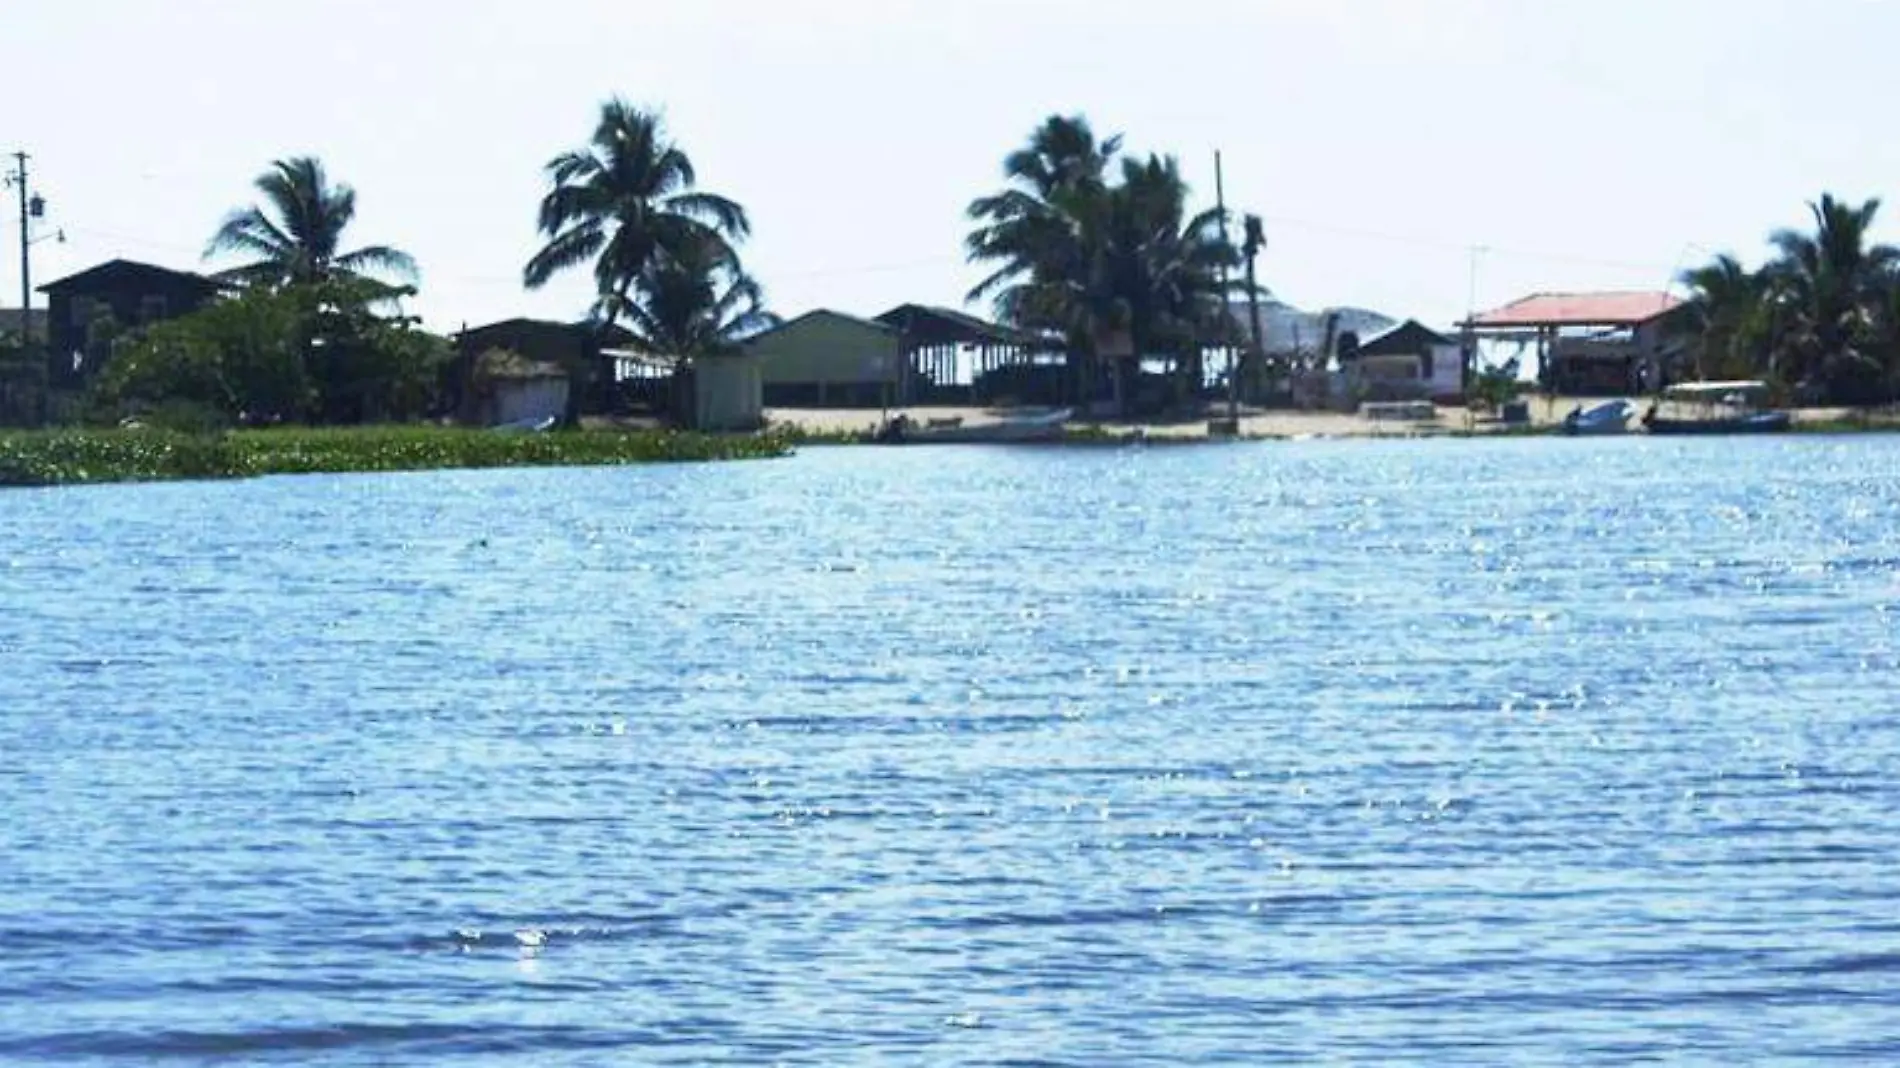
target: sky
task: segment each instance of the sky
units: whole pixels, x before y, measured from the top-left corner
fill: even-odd
[[[1260,282],[1301,307],[1353,305],[1442,325],[1534,291],[1667,287],[1679,271],[1724,250],[1757,260],[1770,230],[1806,221],[1805,203],[1827,190],[1856,200],[1891,192],[1900,167],[1893,101],[1900,98],[1900,4],[1866,0],[930,0],[465,0],[425,4],[414,0],[0,0],[8,52],[0,87],[0,149],[32,153],[33,187],[49,205],[33,249],[35,285],[117,256],[191,270],[224,214],[253,202],[251,181],[276,158],[312,153],[359,194],[350,244],[392,244],[415,255],[423,271],[416,311],[438,331],[518,316],[577,319],[590,301],[585,271],[530,293],[520,284],[549,158],[584,143],[607,96],[661,109],[705,188],[743,202],[755,225],[745,260],[784,316],[822,307],[868,316],[909,301],[956,306],[983,272],[962,257],[968,201],[1001,186],[1000,162],[1050,113],[1082,114],[1138,151],[1177,155],[1202,205],[1214,201],[1213,153],[1222,152],[1229,207],[1263,216],[1270,244],[1259,262]],[[18,303],[17,225],[10,192],[0,247],[0,307]],[[1900,233],[1899,203],[1878,230],[1888,240]]]

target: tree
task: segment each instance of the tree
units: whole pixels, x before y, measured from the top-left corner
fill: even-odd
[[[1776,308],[1782,313],[1777,342],[1777,364],[1789,381],[1818,387],[1837,400],[1862,401],[1870,379],[1879,378],[1879,361],[1869,352],[1876,310],[1900,263],[1900,248],[1870,243],[1870,232],[1881,202],[1872,198],[1855,207],[1826,194],[1810,205],[1815,231],[1780,230],[1769,239],[1778,254],[1766,269]]]
[[[1884,400],[1890,404],[1900,400],[1900,266],[1886,272],[1877,289],[1872,318],[1872,353],[1879,366],[1883,383]]]
[[[1241,262],[1237,248],[1223,235],[1219,211],[1187,215],[1188,188],[1175,161],[1169,157],[1121,158],[1119,137],[1098,142],[1085,118],[1052,116],[1004,163],[1008,189],[973,202],[967,212],[976,225],[965,244],[970,259],[998,265],[969,295],[970,300],[990,299],[1000,319],[1026,330],[1059,334],[1085,367],[1098,363],[1111,343],[1118,351],[1109,379],[1119,409],[1123,404],[1128,375],[1143,356],[1169,354],[1192,375],[1206,344],[1233,340],[1224,301],[1237,287],[1220,283],[1220,272]],[[1118,159],[1121,172],[1109,178]]]
[[[1773,306],[1770,279],[1765,273],[1750,271],[1735,257],[1724,252],[1706,265],[1683,272],[1681,282],[1690,289],[1689,310],[1680,320],[1695,335],[1697,375],[1703,379],[1750,378],[1768,371]]]
[[[181,405],[198,409],[222,421],[347,423],[419,417],[426,409],[447,344],[415,328],[413,321],[378,316],[371,307],[389,293],[380,283],[341,277],[325,282],[251,289],[180,318],[155,324],[124,341],[94,384],[94,410],[113,418]]]
[[[652,355],[670,358],[675,369],[670,403],[675,417],[689,423],[692,406],[688,388],[704,360],[737,354],[744,339],[778,324],[779,318],[765,309],[763,292],[758,282],[746,274],[735,259],[709,242],[693,242],[675,254],[663,254],[642,272],[622,310],[637,345]]]
[[[1052,116],[1033,132],[1027,145],[1006,157],[1003,169],[1008,186],[1001,192],[972,201],[967,213],[976,225],[965,242],[970,261],[997,263],[996,269],[969,292],[969,301],[991,300],[997,317],[1024,330],[1061,336],[1083,379],[1075,384],[1079,400],[1087,395],[1086,383],[1093,382],[1102,344],[1118,327],[1118,309],[1098,292],[1087,291],[1094,252],[1090,244],[1102,236],[1099,223],[1108,186],[1106,173],[1122,147],[1119,135],[1099,141],[1086,117]]]
[[[1202,380],[1202,350],[1208,343],[1233,344],[1239,341],[1228,307],[1229,296],[1244,289],[1244,281],[1223,282],[1223,272],[1240,266],[1238,250],[1225,235],[1220,211],[1212,208],[1189,218],[1186,208],[1189,190],[1174,159],[1151,155],[1144,161],[1124,160],[1122,180],[1110,193],[1112,231],[1106,248],[1112,258],[1111,285],[1129,310],[1130,327],[1139,355],[1162,354],[1173,356],[1197,391]]]
[[[152,325],[124,344],[92,384],[94,407],[106,418],[143,415],[161,406],[193,406],[229,422],[251,413],[263,419],[303,420],[314,406],[315,390],[302,357],[305,310],[297,293],[255,288],[229,300],[216,302],[190,315]]]
[[[642,271],[624,305],[615,309],[616,315],[623,314],[638,343],[649,352],[687,363],[702,357],[732,354],[744,339],[778,324],[779,318],[765,309],[763,290],[729,254],[707,241],[691,243],[677,253],[662,255]]]
[[[547,243],[524,266],[524,284],[537,290],[559,274],[592,261],[596,297],[591,314],[603,333],[631,308],[634,288],[668,257],[698,254],[694,248],[737,269],[736,245],[751,233],[744,208],[727,198],[697,190],[697,173],[688,155],[668,138],[660,117],[615,98],[605,102],[589,145],[557,156],[545,168],[551,187],[540,204],[538,226]],[[577,417],[580,398],[593,367],[569,368],[577,380],[571,393],[569,422]]]
[[[254,182],[269,210],[253,205],[228,215],[204,252],[207,259],[226,253],[253,257],[251,262],[223,271],[222,277],[249,284],[277,287],[352,279],[385,286],[387,277],[410,283],[419,275],[413,259],[405,253],[386,246],[370,246],[342,252],[342,235],[356,215],[356,193],[348,184],[331,184],[320,161],[309,156],[277,161]],[[393,286],[383,296],[397,295]]]

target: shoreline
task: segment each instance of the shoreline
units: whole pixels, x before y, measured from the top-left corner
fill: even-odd
[[[762,432],[722,434],[620,425],[536,434],[426,425],[232,430],[205,434],[152,429],[72,428],[0,431],[0,489],[172,481],[237,480],[278,475],[375,473],[718,462],[785,457],[804,447],[872,446],[879,411],[776,409]],[[1018,448],[1099,448],[1204,446],[1273,442],[1466,440],[1564,437],[1559,419],[1510,425],[1488,420],[1467,420],[1462,409],[1448,409],[1430,423],[1381,422],[1351,413],[1243,412],[1238,435],[1209,435],[1206,421],[1073,423],[1059,439],[1005,443]],[[1799,408],[1794,425],[1780,437],[1900,433],[1900,413]],[[1000,422],[1006,412],[989,409],[916,407],[901,411],[970,419],[972,425]],[[1639,430],[1623,437],[1650,437]]]
[[[1553,402],[1533,400],[1530,422],[1512,425],[1462,408],[1440,408],[1436,419],[1425,421],[1376,420],[1357,413],[1242,408],[1237,435],[1211,435],[1207,421],[1224,417],[1224,411],[1211,407],[1204,416],[1192,419],[1070,422],[1061,438],[1024,445],[1166,445],[1345,440],[1395,440],[1563,437],[1562,420],[1571,409],[1601,403],[1601,399],[1559,397]],[[768,409],[768,425],[802,445],[874,445],[872,438],[885,415],[906,414],[917,421],[954,420],[971,429],[1000,423],[1013,413],[1010,409],[969,406],[908,406],[887,409]],[[1900,432],[1900,412],[1825,408],[1794,409],[1793,434]],[[1648,436],[1635,428],[1627,437]]]

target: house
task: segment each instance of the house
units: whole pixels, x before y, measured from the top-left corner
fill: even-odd
[[[105,358],[92,343],[95,324],[108,318],[122,328],[134,328],[190,314],[216,299],[226,288],[223,282],[201,275],[128,260],[116,259],[38,287],[48,298],[48,386],[56,391],[80,388]]]
[[[1670,293],[1646,291],[1611,291],[1603,292],[1535,294],[1475,317],[1463,326],[1478,340],[1536,344],[1537,380],[1547,391],[1575,395],[1618,395],[1656,391],[1678,379],[1686,367],[1688,346],[1677,326],[1686,305]]]
[[[1443,403],[1461,403],[1464,392],[1464,350],[1460,342],[1430,329],[1415,320],[1408,320],[1349,347],[1341,347],[1339,358],[1353,393],[1379,400],[1427,399]]]
[[[515,354],[529,362],[559,368],[571,380],[576,370],[591,367],[597,371],[580,386],[585,392],[580,405],[583,414],[596,414],[611,408],[616,378],[603,354],[607,345],[629,342],[632,337],[620,328],[605,329],[588,322],[574,323],[523,318],[514,318],[463,330],[454,336],[456,355],[444,366],[441,390],[444,409],[463,418],[473,418],[471,386],[477,361],[486,353],[497,350]]]
[[[466,421],[489,426],[538,422],[548,419],[559,419],[566,413],[571,385],[567,369],[557,363],[532,360],[508,349],[496,348],[483,353],[474,360],[459,414]]]
[[[758,358],[764,404],[776,407],[876,407],[901,401],[909,373],[901,331],[888,325],[828,310],[815,310],[744,341],[744,352]]]

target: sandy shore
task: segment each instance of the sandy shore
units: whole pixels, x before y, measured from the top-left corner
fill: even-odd
[[[1481,416],[1463,408],[1439,407],[1436,419],[1427,421],[1376,420],[1356,413],[1248,409],[1241,408],[1241,430],[1245,437],[1269,439],[1410,437],[1478,433],[1504,433],[1513,429],[1488,416]],[[875,409],[769,409],[766,414],[773,424],[796,426],[820,434],[867,433],[876,429],[885,413]],[[1106,422],[1094,425],[1111,434],[1141,433],[1151,438],[1207,438],[1206,417],[1190,421]],[[906,414],[916,421],[959,419],[971,427],[996,422],[1010,414],[1008,410],[977,407],[914,407],[891,408],[889,414]],[[1531,426],[1538,428],[1555,427],[1572,409],[1604,403],[1605,398],[1558,397],[1551,400],[1537,398],[1531,401]],[[1799,409],[1795,414],[1798,422],[1819,423],[1839,421],[1852,415],[1847,409]],[[1630,401],[1640,413],[1647,402],[1640,398]],[[1220,418],[1226,410],[1217,406],[1208,414]]]

